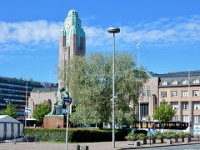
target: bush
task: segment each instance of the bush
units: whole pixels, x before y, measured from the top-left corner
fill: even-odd
[[[184,132],[180,132],[179,135],[179,137],[184,138],[186,137],[186,134]]]
[[[157,130],[155,135],[157,139],[163,139],[165,137],[164,134],[159,131],[158,132]]]
[[[69,128],[68,137],[68,141],[71,142],[88,142],[107,141],[111,141],[112,139],[112,130],[105,130],[93,129],[75,128]],[[58,128],[60,129],[53,129],[35,128],[25,128],[25,136],[28,137],[33,137],[39,140],[40,141],[46,141],[51,142],[49,141],[58,142],[65,142],[66,138],[66,130],[64,129]],[[127,135],[128,131],[124,130],[115,130],[115,133],[116,141],[120,141],[125,140],[125,135]]]
[[[141,140],[146,139],[148,138],[147,135],[143,134],[145,133],[141,133],[137,135],[139,139],[143,139]]]
[[[147,135],[147,131],[145,130],[134,130],[134,133],[137,134],[142,134]]]
[[[124,138],[130,141],[134,141],[138,139],[138,137],[136,133],[135,134],[134,130],[131,130],[131,132],[129,132],[127,136]]]

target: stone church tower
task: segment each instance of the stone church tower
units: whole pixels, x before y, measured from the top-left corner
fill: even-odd
[[[59,48],[59,90],[63,87],[67,89],[65,90],[69,90],[68,87],[65,87],[66,84],[63,82],[67,82],[67,67],[66,67],[72,57],[76,55],[84,56],[85,55],[86,47],[85,33],[82,27],[81,26],[81,21],[78,16],[78,12],[75,10],[70,10],[66,19],[65,18],[64,26],[62,30],[60,35]]]

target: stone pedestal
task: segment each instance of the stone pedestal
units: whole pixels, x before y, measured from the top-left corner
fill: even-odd
[[[43,120],[44,129],[45,128],[64,128],[65,126],[65,119],[64,115],[46,115]]]

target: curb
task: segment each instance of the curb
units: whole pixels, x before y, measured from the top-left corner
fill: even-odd
[[[152,148],[163,147],[178,146],[188,145],[199,144],[200,144],[199,142],[193,142],[191,143],[179,143],[175,144],[177,143],[171,144],[157,144],[159,145],[155,144],[149,145],[149,144],[145,146],[141,145],[143,146],[134,147],[120,148],[116,150],[123,150],[138,149],[148,148],[151,149]]]

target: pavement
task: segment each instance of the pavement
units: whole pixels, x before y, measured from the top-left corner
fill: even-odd
[[[87,145],[89,149],[88,150],[124,150],[143,149],[164,147],[175,146],[180,145],[180,146],[184,145],[195,144],[200,144],[200,142],[198,141],[193,141],[189,143],[180,142],[180,140],[178,143],[174,143],[170,144],[170,145],[166,143],[162,143],[162,144],[157,142],[156,144],[151,144],[150,146],[150,143],[143,145],[142,145],[138,147],[134,147],[133,142],[127,141],[119,141],[115,142],[115,148],[113,149],[112,146],[112,142],[104,142],[86,143],[69,143],[67,149],[65,143],[53,143],[35,142],[20,142],[0,143],[0,150],[78,150],[77,147],[77,145],[80,145],[80,149],[79,150],[87,150],[86,148]]]

